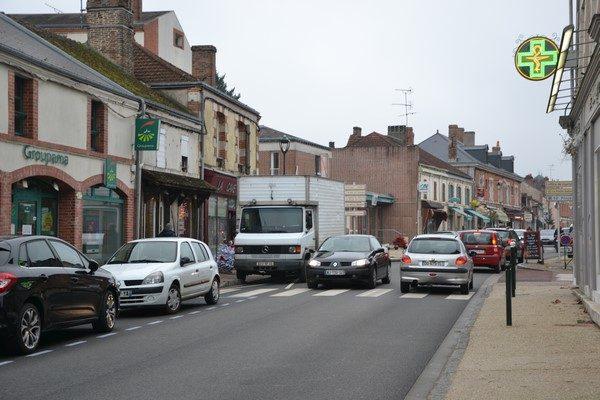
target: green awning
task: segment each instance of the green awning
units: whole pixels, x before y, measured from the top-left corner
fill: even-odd
[[[485,223],[489,223],[491,221],[489,217],[482,214],[472,209],[465,209],[466,212],[480,219]]]
[[[504,211],[502,207],[496,207],[488,206],[489,209],[496,213],[497,219],[499,222],[503,223],[507,223],[509,222],[509,218],[505,211]]]
[[[468,214],[460,207],[449,206],[449,208],[458,214],[464,216],[467,221],[471,221],[472,220],[472,216]]]

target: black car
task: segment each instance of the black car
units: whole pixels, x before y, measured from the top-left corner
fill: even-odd
[[[506,259],[505,266],[508,266],[510,263],[510,249],[508,245],[510,240],[514,240],[517,246],[517,263],[523,263],[524,242],[519,237],[517,233],[513,229],[507,228],[485,228],[496,232],[502,241],[502,244],[505,248],[506,255]]]
[[[374,288],[380,278],[385,285],[390,282],[389,274],[391,262],[388,254],[375,237],[367,235],[345,235],[327,238],[308,264],[306,271],[307,281],[307,287],[315,289],[321,283],[344,281],[361,281],[366,282],[369,288]]]
[[[34,352],[38,346],[43,331],[91,323],[97,332],[109,332],[114,328],[116,315],[118,308],[118,291],[114,277],[107,271],[100,269],[97,262],[90,260],[66,242],[53,237],[37,236],[25,237],[0,237],[0,334],[3,342],[8,342],[10,349],[26,354]]]

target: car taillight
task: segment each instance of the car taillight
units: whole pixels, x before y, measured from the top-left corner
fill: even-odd
[[[461,256],[457,258],[455,262],[456,265],[459,266],[465,265],[467,262],[468,261],[466,257],[462,256]]]
[[[495,236],[493,236],[492,239],[492,245],[496,246],[497,244],[497,240]]]
[[[0,273],[0,293],[4,293],[8,291],[17,281],[17,277],[9,273]]]
[[[410,257],[406,255],[404,255],[401,260],[404,264],[411,264],[412,261]]]

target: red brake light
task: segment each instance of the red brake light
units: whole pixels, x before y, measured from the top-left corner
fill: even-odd
[[[17,277],[9,273],[0,273],[0,293],[4,293],[8,291],[17,281]]]
[[[461,256],[457,258],[455,262],[456,265],[459,266],[465,265],[467,262],[468,261],[466,257],[462,256]]]
[[[404,255],[401,260],[404,264],[410,264],[412,261],[410,257],[406,255]]]
[[[495,245],[493,246],[497,245],[497,241],[495,233],[492,237],[492,245]]]

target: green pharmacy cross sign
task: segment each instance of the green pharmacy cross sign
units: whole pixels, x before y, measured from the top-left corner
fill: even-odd
[[[135,142],[135,150],[140,150],[142,151],[147,150],[154,151],[158,149],[158,139],[160,127],[160,119],[140,118],[136,119]]]
[[[550,39],[545,37],[531,37],[520,44],[515,55],[515,65],[519,73],[525,78],[529,80],[537,81],[545,79],[552,75],[556,69],[559,52],[556,43]]]

